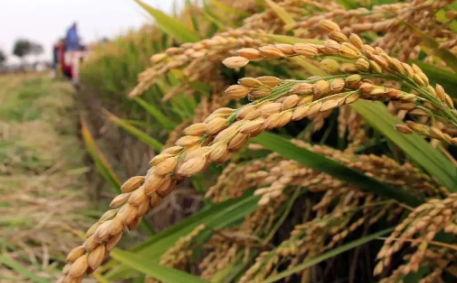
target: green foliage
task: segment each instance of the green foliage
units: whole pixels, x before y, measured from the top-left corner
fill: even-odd
[[[3,265],[7,266],[12,269],[15,270],[30,279],[34,282],[39,283],[50,283],[50,281],[46,280],[30,271],[26,268],[18,263],[8,258],[1,254],[0,255],[0,263]]]
[[[295,22],[295,21],[290,14],[286,12],[283,8],[271,0],[265,0],[268,6],[272,7],[271,8],[285,24],[294,24]]]
[[[196,276],[191,275],[182,271],[162,266],[152,261],[146,257],[138,256],[131,252],[116,250],[111,254],[113,258],[122,263],[142,273],[150,276],[158,280],[160,280],[166,283],[209,283],[209,281],[203,280]]]
[[[38,43],[33,42],[27,39],[18,39],[14,44],[12,52],[12,54],[20,58],[23,58],[24,56],[31,55],[38,55],[42,54],[44,50],[42,46]]]
[[[227,5],[220,1],[216,0],[209,0],[209,2],[217,8],[220,9],[225,12],[233,14],[239,16],[245,17],[249,16],[249,14],[243,11],[237,10]]]
[[[25,39],[18,39],[14,44],[12,52],[12,54],[20,58],[21,58],[31,53],[31,42]]]
[[[135,98],[136,101],[153,117],[166,129],[170,130],[174,129],[176,125],[165,115],[158,109],[152,104],[147,103],[146,101],[140,98]]]
[[[91,156],[97,168],[100,173],[110,185],[117,193],[122,193],[120,188],[121,182],[100,150],[97,146],[85,120],[81,117],[80,119],[82,136],[88,152]]]
[[[4,64],[6,62],[7,58],[7,57],[4,51],[2,50],[0,50],[0,66]]]
[[[163,145],[158,141],[132,125],[127,121],[120,119],[107,111],[105,111],[105,113],[108,119],[140,140],[148,145],[152,148],[158,151],[162,149]]]
[[[198,36],[191,31],[181,22],[157,9],[155,9],[139,0],[135,0],[138,4],[150,14],[156,21],[157,25],[167,33],[176,39],[181,42],[195,42],[199,40]]]

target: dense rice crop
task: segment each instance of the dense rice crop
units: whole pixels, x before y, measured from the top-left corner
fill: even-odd
[[[454,282],[457,275],[454,268],[456,223],[457,187],[455,152],[457,113],[454,107],[457,61],[455,54],[456,32],[454,1],[434,1],[418,0],[395,3],[388,1],[311,1],[305,0],[225,2],[212,0],[200,7],[187,3],[186,9],[178,17],[170,17],[138,1],[156,20],[156,26],[149,26],[101,46],[83,68],[83,97],[91,106],[89,113],[93,128],[102,128],[106,133],[106,120],[119,126],[124,132],[102,138],[110,145],[114,139],[122,140],[121,154],[115,151],[111,159],[128,166],[111,169],[93,142],[89,147],[99,170],[120,193],[109,203],[111,208],[87,231],[85,243],[70,252],[60,282],[78,282],[101,266],[105,258],[113,257],[96,275],[106,281],[133,278],[139,282]],[[155,220],[172,215],[183,217],[189,213],[176,212],[190,205],[176,196],[190,187],[189,199],[204,199],[191,205],[202,209],[128,250],[115,249],[123,234],[140,226],[146,235],[148,227],[159,228],[142,218],[152,209]],[[119,184],[115,171],[122,175],[136,175]],[[148,169],[136,162],[149,157]]]

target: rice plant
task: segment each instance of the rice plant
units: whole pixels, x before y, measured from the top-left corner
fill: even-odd
[[[59,282],[81,282],[84,276],[99,269],[105,281],[135,278],[136,282],[422,282],[454,282],[457,275],[454,264],[456,227],[457,185],[455,156],[457,113],[454,107],[457,61],[455,54],[455,1],[416,0],[393,4],[388,1],[315,1],[301,0],[232,2],[211,0],[198,6],[188,2],[183,12],[173,18],[139,1],[135,1],[155,18],[156,24],[102,46],[84,66],[83,85],[93,93],[101,96],[94,111],[139,140],[132,147],[144,143],[150,148],[151,158],[146,173],[136,174],[142,167],[133,168],[136,176],[127,178],[105,212],[86,233],[86,241],[70,252]],[[124,233],[139,227],[149,211],[158,219],[167,212],[157,209],[186,186],[194,189],[192,196],[204,198],[200,210],[128,250],[116,249]],[[98,167],[108,180],[116,174],[102,161]],[[106,86],[114,96],[103,97]]]

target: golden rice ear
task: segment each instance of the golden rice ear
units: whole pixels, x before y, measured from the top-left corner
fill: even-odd
[[[249,94],[250,90],[248,87],[241,85],[234,85],[227,88],[227,90],[225,92],[226,95],[233,99],[240,99],[245,97]]]
[[[314,85],[313,91],[315,95],[316,99],[318,99],[324,96],[330,92],[330,84],[325,80],[318,80]]]
[[[226,59],[222,62],[225,66],[229,68],[236,69],[246,66],[249,62],[249,59],[239,56],[235,56]]]
[[[277,47],[271,45],[267,45],[267,46],[260,47],[259,50],[262,55],[269,58],[279,58],[287,56]]]
[[[314,46],[314,45],[306,43],[296,43],[298,44],[294,44],[294,50],[296,54],[302,55],[308,57],[312,57],[318,54],[319,53],[317,47]]]
[[[337,32],[341,31],[339,25],[333,22],[334,21],[326,20],[324,19],[319,22],[319,27],[323,30],[330,33],[331,32],[337,31]]]
[[[273,76],[261,76],[263,77],[258,77],[256,78],[261,84],[266,85],[271,87],[275,87],[282,81],[278,78]]]
[[[128,199],[129,198],[131,193],[124,193],[117,196],[111,201],[110,206],[111,207],[119,207],[126,203]]]
[[[294,94],[295,95],[290,95],[286,97],[282,103],[282,109],[283,111],[289,109],[293,108],[299,103],[300,99],[300,97],[299,96]]]
[[[155,192],[159,197],[163,198],[169,195],[175,187],[176,183],[176,180],[170,176],[167,176],[164,180],[164,181],[157,191]]]
[[[218,161],[219,160],[228,153],[227,143],[223,142],[216,144],[213,148],[209,156],[209,159],[214,162]]]
[[[86,272],[89,266],[88,263],[88,258],[86,255],[82,255],[84,256],[81,256],[77,259],[75,261],[71,266],[69,271],[69,275],[74,278],[78,278],[84,275]]]
[[[314,85],[315,84],[304,83],[300,83],[291,88],[290,93],[301,95],[305,94],[309,94],[313,93]]]
[[[110,238],[107,243],[106,245],[106,249],[107,251],[111,251],[118,243],[122,237],[122,233],[119,234]]]
[[[133,221],[133,220],[136,216],[137,212],[137,208],[134,206],[127,204],[125,204],[119,211],[116,217],[120,217],[118,218],[126,225],[127,225]]]
[[[147,197],[147,194],[144,188],[145,187],[140,187],[140,188],[133,192],[132,193],[129,198],[128,201],[129,204],[135,206],[139,206],[146,201]]]
[[[345,80],[344,80],[340,78],[335,78],[337,79],[332,80],[330,84],[330,88],[331,92],[335,94],[338,93],[342,92],[345,86]]]
[[[172,172],[175,168],[177,164],[177,158],[175,157],[172,157],[168,158],[163,161],[156,166],[155,165],[155,169],[154,173],[158,175],[166,175]]]
[[[183,165],[179,168],[177,173],[184,176],[189,177],[194,175],[202,171],[205,166],[206,162],[206,157],[204,156],[197,156],[183,163]]]
[[[121,233],[124,231],[125,227],[123,223],[120,218],[121,217],[115,217],[111,222],[109,226],[109,232],[110,236],[116,236],[116,235]]]
[[[260,111],[262,116],[265,117],[269,117],[271,114],[279,112],[282,108],[282,103],[265,103],[259,107],[259,111]]]
[[[83,256],[86,252],[85,248],[83,246],[79,246],[79,247],[74,248],[68,255],[66,259],[67,262],[72,262],[76,261],[79,257]]]
[[[254,88],[262,85],[262,83],[258,80],[254,78],[249,77],[245,77],[238,80],[238,83],[243,86],[249,88]]]
[[[144,177],[142,176],[135,176],[126,181],[121,187],[122,192],[125,193],[131,192],[135,190],[141,186],[142,185],[144,181]]]
[[[103,261],[105,257],[105,245],[101,245],[99,246],[89,254],[88,259],[88,264],[90,268],[94,270],[98,268],[101,264]]]
[[[254,61],[262,58],[262,56],[259,51],[259,50],[252,48],[241,48],[243,49],[239,49],[236,53],[240,56],[246,58],[246,59]]]
[[[184,131],[185,135],[196,136],[200,136],[206,133],[206,124],[204,123],[195,123],[197,124],[193,124],[185,128]],[[152,164],[155,165],[157,164]]]
[[[227,119],[221,117],[217,117],[215,118],[206,124],[206,133],[209,135],[215,135],[227,127],[228,125]]]

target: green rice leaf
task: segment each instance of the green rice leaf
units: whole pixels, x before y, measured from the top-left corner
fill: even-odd
[[[147,282],[145,280],[146,276],[143,274],[139,276],[138,276],[134,279],[133,279],[132,283],[143,283]]]
[[[354,248],[358,247],[371,241],[377,238],[387,234],[393,231],[393,227],[370,235],[340,246],[329,251],[314,258],[304,261],[304,262],[277,274],[274,275],[259,283],[271,283],[278,282],[282,279],[286,277],[301,271],[305,269],[313,266],[319,263],[334,257],[338,255]]]
[[[105,110],[104,109],[104,113],[108,118],[108,119],[129,133],[138,138],[138,139],[157,151],[159,151],[163,148],[163,144],[159,142],[159,141],[147,134],[141,130],[135,127],[128,122],[124,120],[119,118],[111,113]]]
[[[326,173],[339,179],[355,185],[366,191],[374,193],[413,206],[418,206],[421,202],[417,197],[397,189],[375,179],[370,177],[359,171],[348,167],[313,151],[303,148],[297,146],[287,139],[275,134],[267,132],[264,132],[251,140],[262,145],[266,148],[275,152],[287,158],[294,160],[307,167],[315,169]]]
[[[223,30],[226,28],[224,24],[214,17],[209,13],[205,10],[202,11],[204,17],[211,22],[216,25],[218,29]]]
[[[98,271],[96,271],[93,273],[92,274],[99,283],[111,283],[110,281],[103,277],[105,276],[101,275]]]
[[[121,193],[120,184],[121,186],[121,181],[114,172],[110,165],[96,144],[90,131],[85,121],[82,117],[80,118],[81,124],[81,131],[84,142],[87,150],[91,156],[99,172],[110,185],[112,187],[115,189],[116,193]]]
[[[207,206],[196,214],[182,221],[155,235],[145,242],[131,249],[135,254],[149,258],[152,261],[158,263],[162,254],[172,246],[173,246],[178,239],[188,234],[200,224],[205,224],[207,228],[218,229],[225,227],[243,219],[247,215],[257,208],[257,204],[259,197],[255,196],[251,193],[242,198],[235,199],[226,201],[222,203]],[[112,261],[106,264],[112,268],[104,277],[110,280],[125,278],[132,274],[134,270],[124,264],[116,264],[116,261]]]
[[[35,282],[40,283],[51,283],[51,282],[43,278],[36,275],[23,266],[16,262],[0,254],[0,263],[12,269]]]
[[[295,22],[295,21],[291,15],[283,8],[271,0],[265,0],[265,1],[267,4],[278,16],[285,24],[294,24]]]
[[[360,100],[350,106],[360,114],[367,123],[380,132],[393,142],[400,148],[418,165],[423,168],[441,184],[446,187],[452,192],[457,192],[457,169],[438,149],[434,148],[421,137],[417,134],[405,135],[395,130],[394,126],[403,122],[390,114],[385,105],[379,102],[372,102]]]
[[[194,13],[188,13],[187,15],[189,16],[190,20],[191,28],[192,32],[199,32],[199,28],[200,29],[197,17],[198,16]],[[197,6],[189,0],[185,0],[185,4],[187,9],[197,8]]]
[[[183,43],[186,42],[195,42],[199,41],[199,37],[194,33],[186,27],[187,26],[175,18],[168,15],[161,11],[150,6],[139,0],[133,0],[137,3],[152,16],[155,20],[158,26],[166,33],[172,36],[179,41]]]
[[[306,71],[315,76],[321,76],[323,77],[328,75],[327,73],[318,67],[313,64],[312,63],[309,59],[301,57],[302,56],[297,56],[290,59],[295,62],[304,68]]]
[[[190,86],[196,90],[204,94],[209,94],[211,91],[211,86],[202,82],[198,80],[192,81],[194,82],[189,83]]]
[[[219,1],[215,0],[209,0],[210,3],[216,7],[224,11],[225,12],[239,16],[244,17],[250,16],[249,15],[249,14],[243,11],[240,11],[233,8],[224,4]]]
[[[354,0],[339,0],[335,1],[341,4],[347,9],[355,9],[359,7],[359,4]]]
[[[415,273],[411,273],[405,276],[400,276],[399,280],[400,280],[404,283],[419,283],[426,275],[430,273],[430,270],[431,268],[427,266],[428,267],[422,267]]]
[[[324,42],[320,40],[313,39],[297,38],[292,36],[280,35],[270,34],[266,34],[262,36],[264,36],[275,42],[280,43],[294,44],[299,43],[306,43],[319,44],[323,44]]]
[[[446,11],[442,9],[436,13],[436,16],[437,20],[444,24],[447,24],[451,30],[455,33],[457,32],[457,22],[455,21],[451,21],[453,22],[449,23],[449,19],[445,16]]]
[[[128,251],[115,250],[111,254],[112,257],[122,263],[144,274],[151,276],[156,279],[166,283],[209,283],[209,281],[204,280],[199,277],[190,274],[182,271],[164,266],[157,263],[149,259],[149,257],[140,256]]]
[[[137,96],[134,100],[139,104],[150,114],[166,129],[167,129],[171,130],[175,128],[176,124],[172,121],[158,109],[158,108],[142,99],[138,97]]]
[[[233,28],[238,27],[241,23],[240,21],[236,21],[233,15],[233,9],[225,5],[223,6],[217,4],[223,4],[217,1],[212,1],[214,2],[208,1],[203,1],[203,9],[206,13],[208,15],[214,19],[216,19],[219,23],[223,23],[223,28],[219,27],[216,29],[212,29],[207,36],[211,36],[220,31],[226,30],[231,27]],[[232,11],[227,11],[226,8],[230,9]]]

